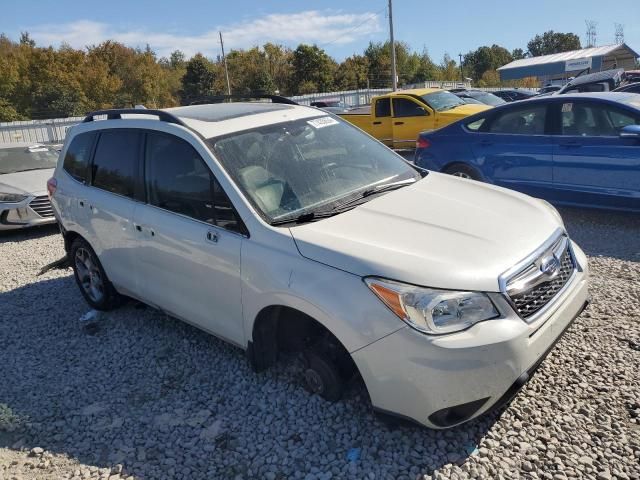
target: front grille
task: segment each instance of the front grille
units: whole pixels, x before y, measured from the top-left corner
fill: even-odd
[[[51,204],[48,196],[44,195],[45,196],[39,196],[34,199],[29,203],[29,207],[42,217],[53,217],[53,212]]]
[[[507,284],[507,292],[517,313],[524,319],[530,318],[548,304],[562,289],[573,275],[575,269],[575,265],[567,237],[562,237],[552,247],[522,271],[514,276]],[[556,273],[548,279],[542,271],[541,265],[553,256],[558,260],[559,266]]]

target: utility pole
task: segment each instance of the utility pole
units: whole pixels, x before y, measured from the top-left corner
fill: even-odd
[[[231,95],[231,91],[227,66],[226,58],[224,50],[224,47],[222,35],[221,30],[219,33],[222,53],[222,57],[225,73],[226,83],[228,95]]]
[[[391,51],[392,88],[393,92],[397,90],[397,83],[396,60],[396,55],[394,38],[393,29],[392,4],[392,0],[389,0],[388,10],[389,16],[390,41]]]
[[[460,78],[462,83],[464,83],[463,63],[463,55],[462,53],[458,53],[459,57],[460,73]]]

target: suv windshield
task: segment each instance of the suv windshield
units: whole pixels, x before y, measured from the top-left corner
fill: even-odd
[[[464,104],[463,100],[449,91],[438,91],[436,92],[426,94],[421,97],[431,108],[437,111],[444,111]]]
[[[28,147],[18,147],[4,148],[0,149],[0,174],[6,174],[32,170],[55,168],[58,157],[58,152],[49,147],[41,145],[36,145]]]
[[[270,223],[279,222],[306,214],[324,212],[365,196],[365,191],[390,184],[404,181],[408,183],[422,178],[420,174],[395,153],[342,120],[329,116],[322,116],[273,125],[268,125],[208,140],[209,145],[225,169],[245,195]]]

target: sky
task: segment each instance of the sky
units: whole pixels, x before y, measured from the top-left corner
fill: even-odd
[[[220,53],[218,31],[222,31],[226,50],[252,47],[270,41],[294,48],[300,43],[315,43],[339,61],[355,53],[362,53],[370,41],[385,41],[388,37],[387,0],[348,1],[328,0],[320,2],[288,0],[275,1],[255,0],[155,0],[111,0],[107,1],[75,0],[22,0],[6,2],[0,10],[0,31],[17,41],[22,31],[28,31],[38,45],[60,45],[63,41],[78,49],[112,38],[129,45],[143,47],[147,44],[161,57],[178,48],[189,56],[199,52],[214,58]],[[463,0],[448,1],[394,0],[393,11],[395,39],[409,43],[414,50],[421,52],[425,47],[435,62],[439,62],[446,52],[456,60],[459,53],[465,53],[483,45],[499,44],[509,49],[524,48],[533,35],[550,30],[577,33],[585,44],[585,19],[597,21],[597,45],[614,44],[615,23],[623,24],[625,43],[640,53],[640,0],[618,0],[606,3],[601,0],[586,0],[563,2],[544,0],[533,2],[494,0],[483,2]]]

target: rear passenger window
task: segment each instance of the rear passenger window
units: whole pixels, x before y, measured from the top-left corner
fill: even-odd
[[[375,106],[375,113],[376,117],[390,117],[391,115],[390,98],[384,98],[376,101]]]
[[[87,132],[77,135],[71,142],[66,153],[63,164],[63,169],[78,181],[82,182],[86,181],[89,162],[95,136],[94,132]]]
[[[148,132],[147,137],[145,171],[148,201],[151,205],[234,231],[242,231],[239,219],[229,199],[201,157],[188,142],[169,135]]]
[[[92,170],[93,186],[117,194],[133,198],[136,172],[140,149],[140,133],[135,130],[104,130],[100,135],[93,161]]]

